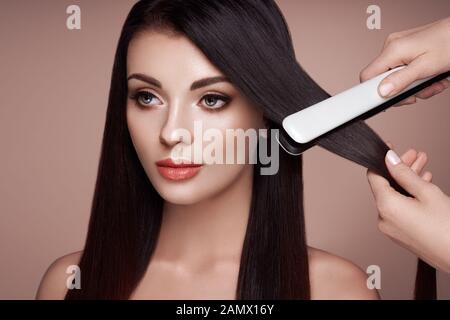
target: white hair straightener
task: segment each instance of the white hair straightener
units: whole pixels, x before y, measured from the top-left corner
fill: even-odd
[[[282,123],[283,129],[278,141],[285,151],[294,155],[298,155],[317,144],[321,137],[337,130],[342,126],[351,122],[368,119],[382,111],[438,81],[446,78],[450,76],[450,71],[431,77],[415,81],[409,86],[399,93],[392,97],[386,98],[381,97],[378,92],[378,87],[382,80],[388,75],[405,67],[404,65],[390,70],[338,94],[302,110],[285,117]]]

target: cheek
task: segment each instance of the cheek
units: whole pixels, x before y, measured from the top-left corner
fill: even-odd
[[[137,154],[142,165],[148,174],[157,159],[157,154],[155,151],[159,144],[159,135],[160,125],[158,117],[148,117],[133,108],[127,108],[127,123],[131,138],[132,141]]]
[[[220,138],[222,146],[223,161],[227,161],[227,159],[234,159],[235,164],[238,158],[242,162],[249,163],[249,152],[255,151],[259,132],[259,129],[264,128],[264,123],[262,113],[258,112],[255,108],[252,108],[245,104],[233,105],[233,108],[221,112],[205,121],[204,129],[215,129],[220,131]],[[250,140],[252,140],[252,144],[250,144]]]

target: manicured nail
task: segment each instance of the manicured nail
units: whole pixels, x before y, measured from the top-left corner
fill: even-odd
[[[394,88],[393,84],[388,82],[383,84],[379,87],[379,91],[381,95],[381,96],[386,97],[392,92]]]
[[[397,154],[392,150],[389,150],[386,155],[387,160],[393,165],[396,165],[401,162],[401,160]]]

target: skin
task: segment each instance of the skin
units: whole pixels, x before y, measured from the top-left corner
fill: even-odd
[[[406,190],[413,195],[413,199],[405,197],[391,188],[386,179],[368,170],[367,175],[380,216],[379,227],[380,231],[397,243],[415,254],[431,265],[445,272],[450,273],[450,209],[450,198],[437,186],[432,183],[432,174],[428,171],[423,174],[421,180],[419,176],[427,161],[427,154],[411,149],[401,156],[402,163],[395,166],[386,161],[387,166],[393,178]],[[395,88],[391,94],[395,94],[416,80],[441,73],[450,70],[450,17],[420,27],[391,34],[386,40],[384,47],[380,55],[361,71],[360,77],[362,81],[369,79],[397,65],[408,64],[404,69],[394,73],[384,79],[380,85],[390,82]],[[418,93],[415,97],[410,97],[397,105],[416,103],[416,97],[426,99],[441,92],[450,86],[449,80],[445,79],[434,84]]]
[[[193,119],[202,119],[205,127],[213,127],[223,131],[228,128],[264,128],[263,115],[229,82],[219,82],[193,91],[189,90],[190,85],[198,79],[223,75],[186,37],[160,31],[147,31],[133,39],[129,46],[127,65],[129,74],[144,73],[158,79],[162,85],[162,89],[134,79],[129,81],[129,92],[145,89],[159,97],[159,104],[142,109],[131,97],[127,105],[127,119],[132,139],[140,160],[152,184],[165,201],[160,238],[146,273],[133,293],[130,299],[234,299],[242,246],[246,230],[251,198],[253,167],[248,164],[221,165],[213,164],[205,166],[198,175],[189,180],[174,182],[163,178],[156,169],[155,161],[166,158],[177,144],[190,149],[192,143],[174,137],[175,128],[182,127],[192,131]],[[313,299],[378,299],[378,291],[368,289],[366,284],[367,274],[349,261],[321,250],[309,247],[310,274]],[[59,258],[50,267],[44,276],[37,294],[37,299],[62,299],[65,293],[66,267],[79,261],[81,251]],[[229,104],[219,110],[211,112],[202,106],[202,97],[211,92],[225,94],[233,98]]]
[[[428,171],[422,172],[428,160],[427,153],[410,149],[400,157],[401,162],[394,165],[386,159],[386,164],[391,175],[412,197],[407,197],[399,193],[391,187],[386,179],[368,170],[367,175],[374,197],[379,216],[378,229],[395,242],[420,257],[429,264],[445,272],[450,273],[450,256],[449,252],[450,242],[450,198],[438,187],[432,183],[432,173]]]
[[[379,90],[381,95],[386,97],[394,95],[416,80],[439,74],[450,70],[450,18],[446,18],[423,26],[390,34],[385,41],[382,51],[373,61],[360,72],[360,80],[365,81],[392,68],[401,65],[408,65],[404,68],[389,75],[380,83]],[[435,95],[450,87],[450,82],[447,78],[430,86],[397,104],[397,106],[416,103],[416,98],[426,99]],[[381,87],[387,84],[391,84],[393,89],[389,94],[385,95],[382,92]]]

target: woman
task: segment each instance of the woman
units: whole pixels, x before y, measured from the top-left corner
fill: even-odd
[[[103,144],[88,233],[84,250],[57,259],[45,274],[37,294],[38,299],[197,299],[280,299],[378,299],[378,292],[367,288],[365,273],[346,260],[306,245],[303,208],[302,159],[283,152],[279,153],[279,171],[273,175],[260,175],[261,163],[224,165],[190,162],[178,167],[171,159],[173,149],[191,150],[198,136],[186,140],[176,132],[181,127],[192,133],[194,121],[199,120],[207,127],[220,130],[279,128],[283,117],[329,96],[303,70],[296,61],[289,32],[279,9],[273,1],[242,0],[198,1],[155,0],[136,2],[126,20],[119,41],[114,64]],[[383,159],[388,147],[364,122],[353,122],[319,142],[322,147],[388,177]],[[81,289],[66,290],[66,267],[75,264],[81,268]]]

